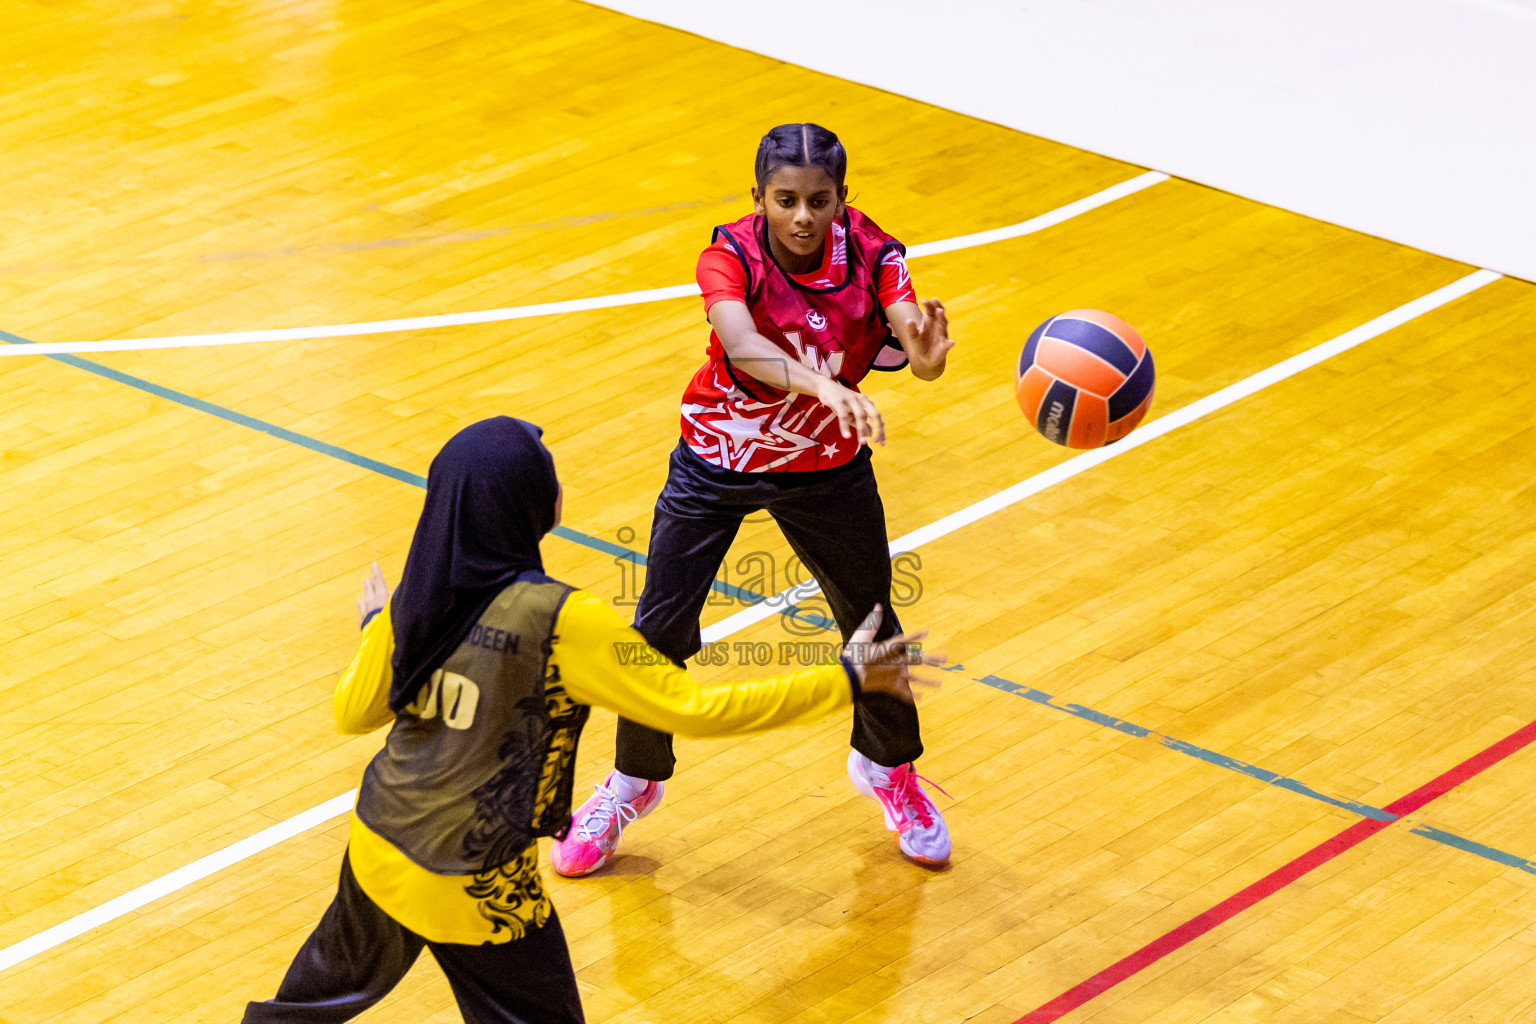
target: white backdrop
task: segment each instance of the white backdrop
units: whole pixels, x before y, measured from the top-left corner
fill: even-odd
[[[609,0],[605,6],[814,69],[882,88],[1497,271],[1536,281],[1536,0],[847,0]]]

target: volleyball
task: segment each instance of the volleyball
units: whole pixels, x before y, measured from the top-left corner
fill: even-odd
[[[1031,333],[1020,356],[1015,373],[1016,398],[1024,414],[1046,440],[1075,449],[1096,449],[1124,437],[1142,420],[1151,404],[1156,376],[1151,352],[1135,329],[1111,314],[1098,310],[1080,309],[1064,312],[1045,321]]]

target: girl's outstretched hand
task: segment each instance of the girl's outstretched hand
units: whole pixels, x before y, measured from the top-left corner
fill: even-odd
[[[852,664],[863,692],[885,693],[909,703],[915,702],[913,684],[928,690],[938,689],[939,681],[935,676],[911,672],[914,665],[939,667],[948,660],[942,655],[921,651],[921,642],[927,635],[926,629],[910,634],[898,634],[877,643],[874,636],[883,618],[883,607],[877,604],[850,639],[844,650],[844,655]]]
[[[357,599],[357,605],[359,616],[359,628],[363,626],[370,615],[383,609],[389,599],[390,591],[379,565],[375,560],[371,566],[371,572],[364,580],[362,596]]]
[[[884,446],[885,436],[883,421],[871,398],[848,388],[831,378],[822,378],[817,387],[816,399],[836,413],[843,438],[855,439],[861,444],[871,440]]]
[[[933,298],[921,301],[922,319],[919,326],[919,337],[930,360],[938,360],[944,358],[955,344],[948,336],[948,327],[947,314],[941,301]]]

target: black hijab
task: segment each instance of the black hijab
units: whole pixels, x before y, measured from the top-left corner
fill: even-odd
[[[497,595],[524,573],[543,574],[538,542],[554,526],[558,488],[552,457],[542,443],[540,427],[503,415],[467,426],[446,443],[430,465],[424,508],[411,544],[402,579],[390,602],[395,645],[389,705],[396,713],[410,703],[433,671],[440,667]]]

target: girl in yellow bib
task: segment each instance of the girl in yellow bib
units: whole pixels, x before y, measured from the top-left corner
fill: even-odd
[[[881,613],[876,609],[839,662],[758,681],[703,687],[657,652],[598,598],[545,576],[537,545],[560,519],[561,491],[538,427],[506,416],[475,423],[451,438],[431,464],[425,503],[399,587],[391,599],[376,565],[359,604],[364,634],[358,651],[336,686],[333,708],[339,729],[357,734],[392,724],[383,748],[365,770],[335,899],[292,963],[274,999],[247,1005],[246,1022],[341,1022],[369,1008],[394,987],[427,945],[445,972],[467,1023],[564,1024],[584,1021],[563,931],[539,878],[536,840],[541,836],[562,837],[569,826],[577,741],[593,704],[667,733],[702,736],[744,733],[814,720],[872,692],[912,700],[908,661],[939,664],[937,656],[909,657],[904,645],[922,633],[870,645]]]

